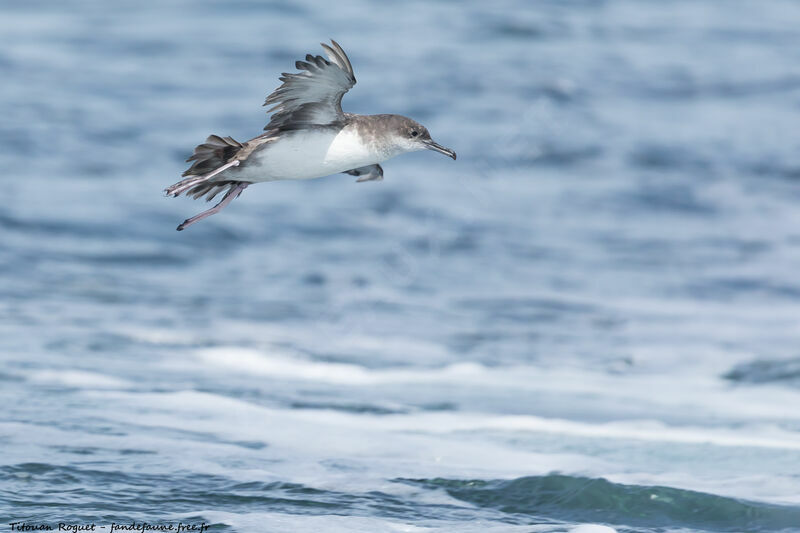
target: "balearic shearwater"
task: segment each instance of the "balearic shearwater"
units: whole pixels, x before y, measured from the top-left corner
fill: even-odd
[[[221,192],[226,191],[221,201],[212,208],[186,220],[177,227],[178,231],[221,210],[237,197],[252,183],[280,180],[311,179],[344,172],[358,177],[357,182],[383,180],[383,170],[379,163],[403,153],[426,149],[434,150],[456,159],[456,152],[434,142],[426,128],[410,118],[394,114],[360,115],[342,112],[341,98],[356,82],[352,66],[346,54],[337,42],[332,40],[331,45],[321,44],[328,57],[306,55],[305,60],[294,63],[299,73],[283,73],[279,80],[284,83],[267,97],[264,105],[273,105],[268,112],[273,114],[263,134],[241,144],[232,138],[210,135],[203,144],[197,146],[188,161],[195,161],[183,174],[186,178],[166,189],[166,194],[175,197],[183,193],[198,198],[205,195],[208,202]]]

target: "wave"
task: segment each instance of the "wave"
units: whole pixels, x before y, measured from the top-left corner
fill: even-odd
[[[481,507],[491,508],[507,513],[536,516],[538,520],[558,520],[596,522],[648,528],[686,528],[722,532],[796,531],[800,522],[800,507],[754,502],[693,491],[661,486],[642,486],[613,483],[605,479],[551,474],[496,481],[437,479],[397,480],[433,490],[443,490],[456,499]]]

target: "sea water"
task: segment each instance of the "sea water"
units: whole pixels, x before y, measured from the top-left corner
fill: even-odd
[[[787,1],[674,1],[406,2],[395,6],[362,2],[32,1],[0,5],[0,170],[0,528],[95,525],[97,531],[210,526],[210,531],[603,532],[800,531],[800,4]],[[408,114],[428,127],[436,141],[459,152],[457,162],[432,152],[405,155],[384,164],[384,182],[356,184],[352,176],[254,185],[222,212],[178,234],[176,224],[207,207],[203,202],[163,197],[162,188],[178,180],[193,147],[211,133],[247,140],[268,121],[261,104],[283,71],[333,37],[349,52],[359,82],[343,100],[347,112]]]

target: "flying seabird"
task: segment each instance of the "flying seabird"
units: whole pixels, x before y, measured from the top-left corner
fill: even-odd
[[[358,177],[357,182],[383,180],[383,168],[378,164],[400,154],[429,148],[456,159],[456,152],[434,142],[426,128],[410,118],[394,114],[361,115],[342,112],[341,98],[356,82],[352,66],[346,54],[337,42],[332,40],[331,45],[321,44],[328,57],[306,55],[305,60],[295,62],[298,73],[283,73],[280,79],[283,84],[267,97],[264,105],[272,105],[268,112],[273,114],[262,135],[241,143],[230,137],[210,135],[203,144],[198,145],[187,162],[195,161],[183,174],[186,178],[165,189],[167,195],[176,197],[184,193],[197,199],[203,195],[209,201],[225,190],[222,200],[212,208],[186,220],[177,227],[178,231],[221,210],[236,198],[252,183],[280,180],[311,179],[344,172]]]

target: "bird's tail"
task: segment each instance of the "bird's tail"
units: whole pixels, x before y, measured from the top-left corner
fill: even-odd
[[[168,196],[177,196],[188,191],[187,195],[194,195],[195,199],[208,193],[212,193],[206,200],[211,199],[221,191],[229,187],[232,182],[228,180],[209,181],[228,168],[238,166],[239,160],[231,160],[239,150],[243,148],[242,144],[230,137],[222,137],[215,135],[210,135],[203,144],[198,145],[194,150],[193,154],[187,161],[195,161],[182,175],[187,177],[164,190]]]
[[[183,174],[183,176],[190,176],[207,174],[223,165],[231,159],[239,150],[243,148],[243,145],[229,136],[224,138],[213,134],[208,136],[205,142],[195,147],[193,155],[186,160],[188,162],[195,161]]]

